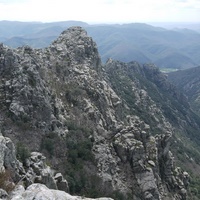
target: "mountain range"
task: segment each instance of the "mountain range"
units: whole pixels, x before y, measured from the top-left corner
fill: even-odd
[[[77,200],[83,197],[73,197],[69,194],[97,198],[107,196],[101,200],[161,200],[177,199],[175,200],[199,199],[200,189],[200,152],[200,116],[192,108],[187,96],[176,86],[169,81],[169,76],[161,72],[155,64],[146,64],[134,61],[127,63],[110,58],[104,65],[100,57],[96,43],[83,28],[76,26],[63,31],[47,48],[35,49],[29,46],[12,48],[0,43],[0,161],[0,181],[1,195],[9,199],[38,200],[48,198],[44,195],[65,200],[72,199]],[[147,26],[154,31],[154,27],[138,24],[139,28]]]
[[[35,48],[41,48],[46,47],[54,40],[58,37],[60,33],[68,27],[77,25],[85,28],[90,36],[93,37],[97,44],[103,62],[105,63],[109,57],[111,58],[125,62],[129,62],[134,60],[143,63],[155,63],[159,68],[178,69],[184,69],[194,67],[199,65],[200,60],[199,56],[200,52],[200,32],[190,29],[173,29],[171,30],[146,24],[136,23],[118,25],[120,24],[106,25],[101,24],[97,25],[90,25],[86,23],[77,21],[56,22],[52,23],[22,22],[0,21],[0,41],[11,47],[17,47],[25,45],[28,45]],[[198,28],[198,25],[194,26]]]

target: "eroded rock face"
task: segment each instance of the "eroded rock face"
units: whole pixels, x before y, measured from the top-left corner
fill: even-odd
[[[12,141],[8,138],[1,135],[0,138],[0,173],[5,173],[6,171],[10,172],[8,174],[9,177],[5,176],[7,180],[3,180],[8,182],[8,184],[13,184],[13,189],[15,184],[15,183],[24,182],[25,185],[28,186],[34,183],[41,183],[45,184],[48,188],[53,189],[57,189],[62,190],[67,192],[69,188],[68,189],[68,184],[67,182],[63,177],[61,173],[57,173],[48,166],[46,164],[46,158],[40,153],[36,152],[32,152],[29,159],[27,157],[26,162],[23,167],[22,163],[17,160],[16,155],[15,147]],[[2,190],[1,193],[2,198],[7,197],[7,193]]]
[[[26,174],[24,178],[26,186],[28,186],[34,183],[41,183],[47,186],[48,188],[53,189],[57,189],[62,190],[67,192],[69,190],[67,181],[64,179],[61,173],[57,173],[48,166],[47,167],[46,161],[46,157],[44,157],[41,153],[37,152],[32,152],[30,158],[27,159],[26,162],[25,166],[24,166],[26,170]]]
[[[63,164],[74,166],[77,158],[81,159],[84,171],[100,178],[102,182],[102,189],[109,190],[110,194],[115,191],[120,192],[125,199],[150,200],[170,198],[185,199],[188,180],[188,175],[175,167],[173,157],[169,149],[170,139],[173,132],[173,128],[153,99],[149,96],[147,88],[141,86],[137,77],[125,87],[127,93],[134,93],[133,98],[128,101],[119,95],[118,89],[124,94],[124,88],[117,88],[112,86],[111,78],[106,73],[115,69],[122,68],[127,65],[109,60],[106,66],[106,70],[102,67],[96,44],[81,27],[72,27],[62,33],[58,39],[51,44],[49,48],[36,50],[26,46],[16,49],[11,49],[2,45],[0,47],[0,90],[1,126],[4,130],[3,134],[8,135],[16,141],[21,140],[28,144],[33,152],[25,164],[26,172],[25,181],[28,187],[26,191],[22,188],[18,191],[19,197],[15,196],[14,199],[20,198],[29,199],[46,199],[53,197],[60,199],[79,199],[79,197],[73,197],[63,192],[48,189],[40,184],[32,185],[34,182],[45,184],[51,189],[57,189],[68,191],[68,184],[61,174],[55,174],[46,164],[44,155],[38,152],[41,148],[41,142],[45,138],[52,145],[45,149],[44,153],[48,154],[47,150],[51,150],[54,164],[58,168]],[[144,111],[155,124],[146,124],[139,114]],[[137,66],[135,70],[145,76],[145,68],[141,68],[138,64],[133,64]],[[89,149],[96,162],[90,160],[87,156],[89,152],[84,152]],[[159,130],[159,136],[151,132],[155,127]],[[80,144],[84,146],[81,152],[76,152]],[[9,166],[13,162],[4,162]],[[67,169],[62,169],[68,175]],[[4,153],[2,159],[8,154]],[[130,71],[131,76],[135,75]]]
[[[112,183],[114,188],[120,188],[125,193],[131,193],[133,183],[138,190],[134,190],[135,199],[165,199],[169,194],[169,192],[177,192],[176,199],[186,199],[186,189],[188,184],[189,178],[187,173],[175,167],[173,156],[169,149],[171,135],[170,131],[165,134],[153,136],[149,133],[149,126],[140,121],[137,119],[133,122],[131,127],[127,127],[119,131],[113,138],[113,143],[101,142],[103,143],[97,145],[95,150],[99,152],[99,163],[100,175],[103,177],[104,181],[108,181]]]
[[[13,143],[10,139],[11,138],[3,137],[1,134],[0,136],[0,172],[3,173],[7,170],[7,172],[8,170],[10,175],[14,182],[15,181],[19,181],[19,180],[25,173],[25,171],[21,163],[17,160],[16,155],[15,147]]]

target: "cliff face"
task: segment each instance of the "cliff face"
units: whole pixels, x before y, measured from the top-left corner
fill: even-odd
[[[72,27],[61,34],[47,49],[33,49],[27,46],[15,49],[11,49],[3,45],[0,46],[0,126],[3,135],[12,139],[16,146],[24,145],[30,151],[40,151],[44,153],[54,169],[62,172],[69,183],[69,191],[74,194],[86,195],[91,197],[108,196],[117,199],[186,199],[189,176],[188,173],[175,166],[174,159],[170,149],[170,138],[177,139],[174,135],[174,129],[182,131],[192,119],[195,122],[193,126],[199,128],[198,123],[193,119],[191,114],[186,118],[182,112],[177,119],[175,113],[181,113],[179,109],[173,102],[179,102],[186,112],[190,113],[189,106],[184,97],[174,89],[172,85],[167,82],[165,77],[153,66],[141,66],[137,63],[126,64],[110,60],[102,67],[96,44],[81,27]],[[17,155],[26,166],[26,160],[18,150]],[[160,103],[160,99],[167,100],[167,107]],[[34,178],[27,186],[39,180]]]

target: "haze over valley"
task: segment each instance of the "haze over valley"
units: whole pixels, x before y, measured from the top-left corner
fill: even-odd
[[[51,23],[42,23],[18,22],[0,21],[0,41],[11,47],[17,47],[25,45],[28,45],[34,48],[42,48],[46,47],[57,38],[60,33],[68,27],[73,26],[81,26],[85,28],[90,36],[94,39],[97,44],[102,60],[105,63],[109,57],[123,62],[138,61],[144,63],[155,63],[159,68],[182,69],[196,67],[200,62],[200,32],[198,32],[199,24],[193,25],[194,30],[185,28],[178,28],[168,29],[154,26],[142,23],[135,23],[118,25],[118,24],[105,25],[101,24],[97,25],[90,25],[84,22],[78,21],[55,22]],[[183,26],[183,24],[173,24],[172,22],[171,26]],[[167,26],[164,22],[162,26]],[[185,24],[186,28],[189,25]],[[169,23],[167,23],[168,27]]]

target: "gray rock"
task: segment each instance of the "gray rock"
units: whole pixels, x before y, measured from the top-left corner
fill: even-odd
[[[62,191],[57,190],[53,190],[48,188],[44,185],[40,184],[31,184],[24,192],[23,189],[19,188],[18,188],[15,193],[12,194],[11,199],[12,200],[50,200],[79,200],[83,199],[82,197],[76,196],[72,196]],[[110,198],[98,198],[98,200],[113,200]],[[93,200],[95,199],[89,198],[84,198],[86,200]],[[19,191],[19,193],[16,192]]]
[[[15,147],[11,140],[10,139],[6,137],[0,136],[0,171],[3,172],[5,171],[5,169],[9,171],[12,177],[15,181],[18,181],[21,177],[21,175],[25,174],[24,168],[23,167],[21,163],[17,160],[16,155]]]
[[[37,152],[32,152],[30,157],[27,162],[27,166],[25,166],[29,168],[27,168],[26,179],[26,184],[27,186],[36,182],[44,184],[51,189],[57,189],[56,181],[54,179],[54,172],[50,167],[46,165],[46,157],[44,157],[41,153]]]
[[[57,173],[54,177],[54,179],[55,179],[58,190],[63,190],[61,191],[69,192],[69,188],[67,180],[64,179],[61,173]]]
[[[54,177],[55,180],[59,182],[61,182],[63,179],[63,177],[61,173],[57,173]]]
[[[158,188],[156,182],[155,176],[151,168],[148,169],[150,170],[137,174],[136,175],[137,181],[141,189],[142,193],[143,195],[144,193],[144,199],[161,199]]]
[[[25,188],[21,185],[16,185],[16,186],[9,196],[9,199],[16,200],[23,200],[22,194],[25,192]]]
[[[5,200],[8,198],[8,193],[4,190],[0,188],[0,199]]]

